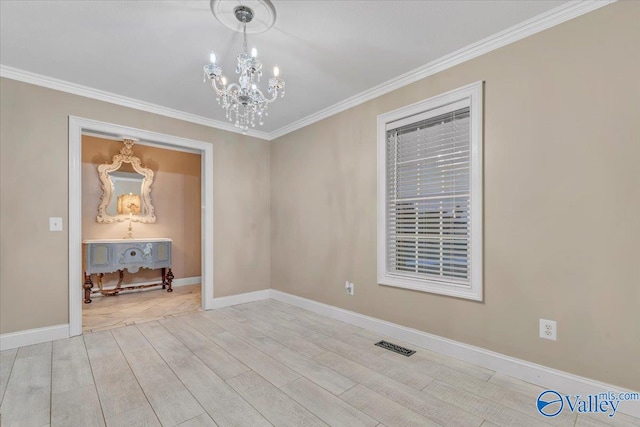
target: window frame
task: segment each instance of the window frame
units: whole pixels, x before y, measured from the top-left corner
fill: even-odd
[[[378,156],[377,173],[378,226],[377,235],[378,250],[377,257],[377,279],[379,285],[389,286],[479,301],[483,301],[483,82],[479,81],[428,99],[379,115],[377,121],[378,136],[377,141]],[[387,268],[387,198],[386,183],[387,179],[386,156],[386,137],[388,124],[416,116],[424,117],[425,113],[433,112],[434,116],[445,107],[450,106],[468,99],[470,110],[470,192],[471,228],[469,249],[471,258],[469,285],[462,285],[446,279],[421,278],[389,272]]]

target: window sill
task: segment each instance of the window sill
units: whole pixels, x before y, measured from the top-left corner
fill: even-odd
[[[482,286],[476,283],[469,286],[454,284],[449,284],[442,282],[426,280],[413,279],[405,277],[392,275],[386,275],[378,278],[378,284],[380,285],[406,289],[423,292],[436,294],[477,301],[483,301]]]

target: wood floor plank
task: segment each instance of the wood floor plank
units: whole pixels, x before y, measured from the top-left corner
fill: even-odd
[[[406,347],[421,350],[416,358],[423,358],[433,362],[440,363],[481,379],[487,380],[492,376],[494,372],[490,370],[452,358],[435,353],[388,337],[382,336],[371,331],[328,318],[298,307],[288,307],[280,305],[280,309],[286,309],[292,313],[296,313],[312,321],[311,323],[305,323],[304,319],[300,322],[303,326],[310,327],[317,332],[326,334],[328,332],[317,326],[318,321],[319,322],[339,332],[338,336],[328,334],[335,338],[341,338],[346,342],[355,347],[372,354],[381,355],[386,354],[385,350],[372,344],[382,339],[393,342]]]
[[[40,426],[50,423],[51,373],[52,342],[48,342],[19,348],[14,363],[0,411],[2,415],[3,426]]]
[[[534,404],[531,402],[536,400],[530,395],[523,394],[512,389],[505,388],[490,382],[484,381],[448,368],[438,365],[437,370],[432,370],[433,377],[458,389],[466,391],[485,398],[501,405],[507,407],[533,418],[538,418],[540,415]],[[576,415],[566,411],[563,411],[555,417],[545,419],[546,423],[556,426],[567,427],[573,427],[575,423]],[[419,365],[421,369],[426,365]]]
[[[207,413],[201,415],[190,420],[186,421],[177,427],[216,427],[217,425],[211,418]]]
[[[218,311],[238,322],[245,322],[247,319],[245,315],[243,315],[242,311],[236,308],[240,306],[228,306],[230,307],[226,307],[218,309],[216,310]]]
[[[280,389],[289,396],[330,426],[344,426],[355,427],[359,426],[366,427],[368,426],[373,427],[377,425],[378,421],[372,418],[340,399],[321,387],[304,378],[302,378],[285,385]]]
[[[304,376],[335,394],[339,394],[354,386],[354,382],[324,366],[320,363],[314,360],[296,352],[282,344],[262,334],[254,329],[251,321],[240,323],[230,318],[221,317],[218,313],[214,318],[218,321],[220,325],[225,327],[236,336],[239,336],[250,345],[279,361],[299,374]],[[269,328],[275,330],[275,325]],[[204,314],[211,316],[211,313]],[[302,340],[295,340],[301,343]]]
[[[209,339],[211,339],[217,335],[227,330],[219,326],[213,322],[204,317],[204,313],[199,313],[182,317],[180,318],[190,326],[195,329],[203,335]]]
[[[82,336],[77,336],[69,339],[54,341],[53,346],[52,369],[52,393],[60,393],[77,389],[94,384],[93,376],[84,342]]]
[[[51,427],[79,426],[88,427],[96,427],[105,426],[105,423],[98,396],[95,386],[92,384],[87,386],[59,392],[52,393],[51,402]]]
[[[253,406],[257,409],[275,426],[290,427],[297,427],[301,426],[310,427],[327,425],[314,415],[255,372],[250,372],[231,379],[226,381]]]
[[[489,380],[495,372],[489,369],[485,368],[448,356],[436,353],[432,351],[384,335],[380,335],[379,340],[385,340],[404,347],[416,350],[415,354],[411,356],[411,360],[422,360],[429,363],[442,365],[460,372],[477,378],[484,381]],[[373,332],[364,330],[367,336],[376,336]],[[383,352],[386,357],[391,357],[395,353]]]
[[[351,345],[364,351],[377,355],[383,354],[385,350],[374,345],[380,339],[374,334],[369,335],[367,331],[359,327],[306,310],[296,307],[288,307],[292,314],[296,315],[299,323],[313,331],[324,334],[337,339],[342,339]]]
[[[285,331],[287,330],[280,327],[274,326],[273,322],[277,324],[278,320],[271,317],[262,312],[255,309],[247,309],[241,312],[246,319],[246,324],[272,339],[290,348],[294,351],[308,357],[312,358],[325,352],[326,350],[308,341],[299,339],[295,336]]]
[[[110,417],[117,421],[120,415],[130,412],[149,404],[147,399],[115,339],[110,331],[104,331],[83,336],[99,398],[108,424]],[[129,419],[125,415],[123,419]]]
[[[486,379],[481,379],[461,371],[439,363],[434,362],[426,358],[422,357],[417,353],[409,357],[404,356],[396,353],[387,351],[381,357],[384,359],[392,361],[397,364],[402,366],[406,369],[422,373],[436,379],[453,384],[461,383],[468,384],[475,384],[486,383]]]
[[[378,394],[364,386],[359,384],[341,395],[343,400],[375,419],[389,426],[417,427],[438,426],[436,423]]]
[[[147,404],[112,417],[107,417],[106,420],[107,427],[160,427],[161,425],[155,413],[148,402]]]
[[[219,310],[211,310],[202,313],[201,315],[215,324],[221,327],[226,331],[231,333],[237,337],[242,339],[249,338],[261,338],[265,336],[253,328],[249,327],[241,322],[239,322],[224,314]]]
[[[179,378],[188,388],[201,405],[219,426],[269,426],[268,422],[226,383],[210,369],[194,354],[187,357],[177,357],[182,351],[176,352],[176,345],[179,341],[167,330],[162,330],[150,324],[143,327],[139,326],[147,335],[150,342],[159,352]]]
[[[242,374],[251,370],[250,369],[223,349],[184,321],[184,318],[175,318],[171,319],[165,319],[159,322],[210,368],[214,372],[221,378],[225,380]],[[199,319],[207,321],[201,318]]]
[[[423,391],[460,408],[468,411],[480,417],[490,421],[498,425],[506,427],[540,427],[550,425],[538,418],[531,417],[505,406],[488,399],[442,382],[437,380],[427,386]],[[532,400],[531,405],[533,406],[535,402]]]
[[[305,326],[303,321],[299,319],[293,322],[280,321],[273,319],[267,321],[270,326],[286,331],[297,339],[304,341],[308,341],[328,351],[332,351],[354,360],[417,389],[421,389],[432,380],[428,375],[424,375],[418,372],[410,372],[392,360],[385,359],[379,356],[368,346],[366,350],[352,346],[349,340],[351,335],[343,335],[340,339],[330,336],[325,328],[325,333],[316,332],[312,332]]]
[[[192,395],[136,327],[130,326],[113,330],[112,332],[123,352],[134,374],[158,418],[163,425],[176,425],[199,415],[205,411]]]
[[[279,387],[300,377],[299,374],[239,338],[228,332],[214,336],[214,342],[224,349],[254,371],[261,375],[277,387]]]
[[[251,341],[250,344],[273,357],[301,375],[334,394],[338,395],[356,385],[356,383],[345,376],[329,368],[316,360],[308,358],[269,338]]]
[[[640,419],[629,416],[623,413],[617,412],[615,416],[611,417],[600,414],[578,414],[575,427],[636,427],[640,426]],[[631,402],[626,402],[628,404],[634,404]],[[620,404],[624,404],[624,401]]]
[[[154,321],[135,326],[144,337],[168,365],[175,360],[179,360],[193,356],[193,352],[189,349],[163,326],[159,321]]]
[[[409,370],[394,361],[386,359],[380,356],[365,352],[339,340],[319,333],[314,333],[307,336],[310,341],[331,351],[368,367],[398,381],[417,389],[421,389],[434,379],[429,376],[417,371]]]
[[[418,371],[426,374],[437,380],[493,401],[534,418],[539,415],[535,406],[531,404],[532,398],[529,393],[525,394],[513,387],[506,388],[453,368],[437,363],[425,358],[412,356],[408,358],[392,352],[388,352],[380,357],[393,361],[412,371]],[[575,415],[563,412],[556,417],[545,420],[548,424],[565,427],[571,427],[575,422]]]
[[[336,354],[329,352],[315,359],[334,370],[347,376],[356,382],[365,386],[371,390],[443,426],[480,426],[482,419],[455,406],[392,379],[357,363]]]
[[[0,406],[1,406],[4,396],[6,388],[17,353],[18,349],[11,349],[0,352]]]
[[[16,360],[43,356],[47,357],[51,357],[52,353],[52,341],[43,343],[25,346],[19,348],[16,356]]]
[[[141,350],[144,350],[153,348],[140,331],[136,327],[130,326],[116,328],[111,331],[120,348],[125,355]]]
[[[489,380],[490,383],[522,394],[536,399],[542,392],[546,390],[545,388],[517,379],[501,373],[495,373]]]
[[[318,332],[323,333],[348,343],[352,346],[376,355],[383,355],[392,360],[397,361],[393,356],[400,356],[373,345],[378,341],[383,339],[419,351],[412,356],[412,360],[421,359],[440,364],[486,381],[493,375],[493,371],[453,358],[435,353],[401,341],[380,335],[368,330],[351,325],[296,307],[279,304],[279,309],[288,311],[293,315],[303,316],[312,322],[306,324],[304,319],[297,322]],[[336,330],[338,335],[331,333],[322,327],[318,327],[317,322]]]
[[[303,341],[308,341],[328,351],[333,351],[395,379],[419,390],[433,380],[428,375],[418,372],[408,370],[392,360],[385,359],[375,354],[352,346],[338,339],[317,332],[311,333],[304,327],[294,322],[284,322],[272,320],[268,323],[275,328],[279,328],[288,332],[297,339]],[[343,339],[348,340],[348,336]]]

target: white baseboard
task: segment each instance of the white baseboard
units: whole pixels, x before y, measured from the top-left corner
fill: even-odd
[[[213,303],[211,307],[213,309],[217,308],[228,307],[231,305],[245,304],[249,302],[259,301],[267,299],[271,296],[271,289],[264,289],[260,291],[248,292],[244,294],[230,295],[227,297],[214,298]]]
[[[174,279],[172,283],[172,288],[198,284],[201,284],[201,276],[197,276],[195,277],[190,277],[186,278]],[[145,292],[148,291],[158,290],[160,288],[146,288],[144,289],[128,290],[127,293]],[[142,286],[146,285],[157,284],[159,281],[150,281],[152,282],[131,283],[130,285]],[[99,298],[105,296],[100,293],[90,295],[92,299]],[[108,287],[104,287],[103,290],[110,290],[115,289],[115,286]]]
[[[252,292],[229,296],[216,298],[213,299],[212,309],[220,308],[235,305],[247,303],[257,301],[269,299],[271,294],[271,289],[266,289],[264,290],[256,291]]]
[[[69,337],[69,324],[62,324],[53,326],[38,328],[3,334],[0,335],[0,351],[56,340],[67,338]]]
[[[190,285],[201,284],[202,280],[201,276],[197,276],[195,277],[190,277],[186,278],[174,279],[172,283],[172,287],[178,287]]]
[[[615,386],[523,360],[414,329],[311,300],[272,289],[269,295],[272,299],[286,303],[387,336],[477,365],[505,374],[536,385],[568,394],[593,394],[611,390],[620,392],[631,391]],[[618,411],[636,417],[640,417],[640,401],[626,401],[621,404]]]

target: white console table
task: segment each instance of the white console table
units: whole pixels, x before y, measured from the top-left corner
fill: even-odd
[[[122,291],[140,289],[155,286],[162,286],[162,290],[167,288],[167,292],[172,292],[172,282],[174,277],[171,268],[171,238],[142,238],[140,239],[92,239],[83,241],[84,291],[84,303],[90,303],[93,284],[91,274],[97,274],[99,289],[92,292],[107,295],[116,295]],[[137,273],[140,268],[153,269],[162,269],[162,282],[155,284],[122,286],[123,273],[125,269],[131,273]],[[119,281],[115,288],[106,290],[102,289],[102,278],[105,273],[112,273],[118,271],[120,276]]]

